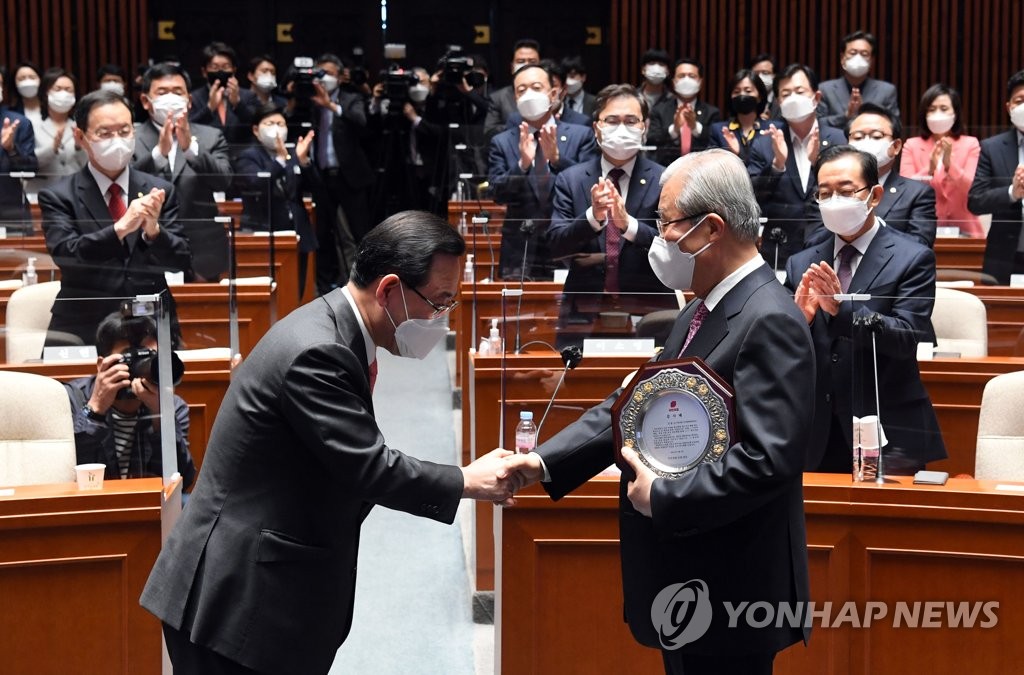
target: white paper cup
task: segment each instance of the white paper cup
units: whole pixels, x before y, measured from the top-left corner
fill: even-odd
[[[1010,287],[1019,288],[1024,286],[1024,274],[1010,274]]]
[[[79,490],[98,490],[102,489],[105,470],[106,468],[105,464],[99,463],[88,463],[75,466],[78,486]]]
[[[919,342],[917,346],[917,361],[925,361],[932,360],[934,355],[934,344],[930,342]]]

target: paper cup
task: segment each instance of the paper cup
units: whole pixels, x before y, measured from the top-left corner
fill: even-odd
[[[78,486],[79,490],[98,490],[102,489],[105,470],[106,468],[105,464],[99,463],[88,463],[75,466]]]

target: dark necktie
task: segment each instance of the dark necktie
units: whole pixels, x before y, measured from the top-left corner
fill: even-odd
[[[853,273],[851,264],[854,256],[859,252],[854,246],[847,244],[839,251],[839,262],[837,274],[841,287],[843,293],[847,293],[851,284]]]
[[[619,283],[619,261],[622,237],[622,233],[617,226],[607,222],[604,229],[605,234],[606,266],[604,291],[615,293],[620,290]],[[623,169],[617,167],[608,172],[607,177],[614,185],[617,191],[621,194],[620,180],[626,174]]]
[[[378,372],[378,362],[375,360],[369,364],[369,382],[371,390],[371,394],[373,392]]]
[[[116,183],[112,183],[108,189],[108,209],[111,217],[114,223],[118,221],[125,215],[127,208],[121,196],[122,192],[121,186]]]
[[[698,300],[699,305],[691,321],[686,339],[680,352],[680,358],[700,328],[703,322],[710,313],[706,305],[703,301]]]
[[[549,169],[547,160],[540,142],[540,131],[533,132],[536,143],[536,147],[534,165],[534,170],[539,177],[549,175]]]

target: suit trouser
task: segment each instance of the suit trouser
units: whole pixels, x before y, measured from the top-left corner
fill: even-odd
[[[715,656],[684,654],[677,651],[663,651],[662,652],[666,675],[772,675],[775,653],[765,654],[724,654]]]
[[[316,259],[316,282],[318,290],[321,294],[346,283],[354,257],[357,244],[370,229],[370,218],[366,190],[352,188],[338,169],[323,169],[324,190],[320,200],[326,202],[317,209],[317,237],[319,244]]]
[[[191,642],[186,634],[172,627],[166,623],[162,623],[166,644],[175,673],[191,675],[258,675],[257,671],[248,668],[219,654],[208,648]]]

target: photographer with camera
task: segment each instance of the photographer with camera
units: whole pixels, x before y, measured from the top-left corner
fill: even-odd
[[[237,60],[236,51],[222,42],[212,42],[202,49],[203,63],[201,70],[207,84],[191,91],[192,104],[189,117],[191,122],[212,126],[221,130],[230,146],[232,158],[236,156],[243,145],[249,141],[249,128],[251,124],[251,113],[256,95],[251,90],[241,89],[235,75]]]
[[[106,465],[105,480],[130,478],[162,476],[159,390],[156,373],[157,329],[153,320],[146,316],[134,317],[128,312],[119,311],[110,314],[100,324],[96,332],[97,374],[65,383],[72,409],[77,463],[102,463]],[[184,488],[189,487],[195,478],[196,470],[189,451],[189,410],[184,400],[175,394],[175,439],[177,454],[177,471],[181,474]],[[177,384],[185,366],[173,355],[172,371]]]

